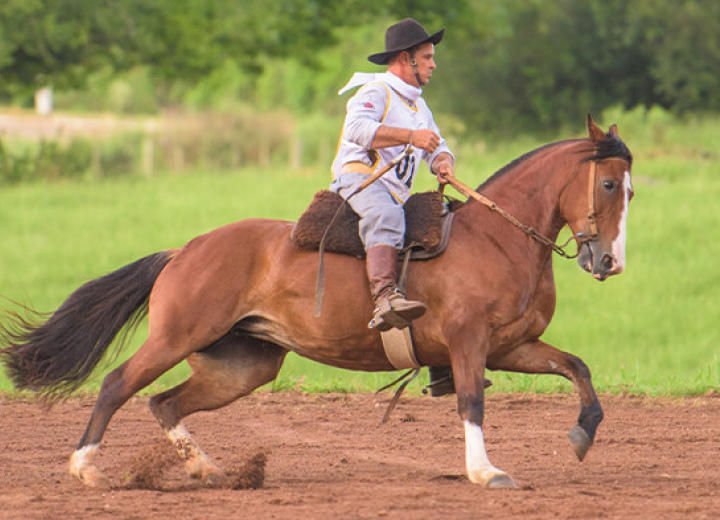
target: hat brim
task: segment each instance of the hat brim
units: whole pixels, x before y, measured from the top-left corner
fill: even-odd
[[[446,29],[444,28],[428,37],[401,48],[391,49],[384,52],[370,55],[367,59],[371,62],[380,65],[387,65],[391,58],[398,53],[409,49],[428,42],[432,43],[435,45],[439,44],[442,40]]]

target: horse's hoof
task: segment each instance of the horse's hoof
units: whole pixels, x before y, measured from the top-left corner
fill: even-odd
[[[206,475],[203,479],[203,484],[208,487],[213,488],[219,488],[224,487],[227,481],[227,477],[221,473],[213,473]]]
[[[84,485],[98,489],[110,489],[111,485],[110,480],[99,470],[95,466],[83,468],[79,475],[76,475]]]
[[[75,451],[70,458],[68,470],[70,474],[77,478],[86,486],[101,489],[109,489],[111,486],[109,479],[94,465],[93,461],[97,454],[99,449],[99,445],[88,445]]]
[[[192,458],[187,460],[185,468],[187,474],[190,478],[205,481],[209,476],[217,474],[222,474],[222,471],[203,453],[202,453]]]
[[[513,489],[517,487],[513,479],[507,474],[495,468],[477,472],[468,472],[468,479],[474,484],[481,485],[488,488],[501,489]]]
[[[505,474],[498,474],[489,479],[487,483],[486,482],[486,487],[496,489],[517,489],[517,486],[514,481],[509,475]]]
[[[575,425],[569,432],[568,436],[574,452],[580,461],[582,462],[592,444],[592,441],[586,431],[580,425]]]

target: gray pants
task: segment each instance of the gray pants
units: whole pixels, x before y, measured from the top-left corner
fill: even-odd
[[[382,245],[388,245],[399,249],[403,247],[405,230],[405,217],[402,204],[397,200],[382,182],[378,180],[350,199],[348,203],[360,217],[359,230],[360,237],[366,250],[371,247]],[[344,173],[330,185],[330,189],[345,198],[355,191],[369,176],[358,173]]]

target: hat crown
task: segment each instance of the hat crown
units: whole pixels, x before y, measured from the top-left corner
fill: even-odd
[[[385,37],[385,47],[386,51],[402,49],[414,45],[416,42],[428,39],[430,37],[428,33],[420,23],[410,17],[389,27],[386,32]]]
[[[444,28],[432,35],[429,34],[420,23],[411,18],[407,18],[394,24],[387,29],[385,35],[385,52],[373,54],[368,57],[368,60],[375,64],[386,65],[391,57],[399,52],[410,49],[424,43],[429,42],[436,45],[442,40],[445,30]]]

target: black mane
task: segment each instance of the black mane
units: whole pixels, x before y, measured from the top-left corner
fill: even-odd
[[[588,152],[595,152],[583,160],[585,162],[593,160],[600,160],[610,158],[619,158],[628,162],[631,167],[633,158],[631,153],[623,141],[618,137],[611,134],[607,134],[608,139],[597,142],[591,142],[592,145],[585,150]]]

